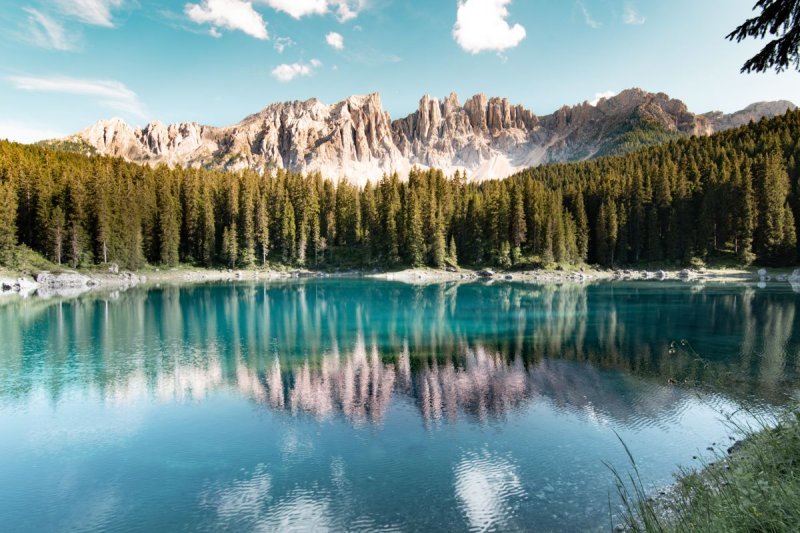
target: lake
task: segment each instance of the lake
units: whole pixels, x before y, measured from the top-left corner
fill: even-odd
[[[383,281],[326,279],[285,282],[220,284],[140,289],[67,298],[6,299],[0,302],[0,514],[3,531],[359,530],[368,531],[608,530],[617,508],[613,478],[604,461],[627,471],[629,464],[617,434],[631,448],[648,488],[669,485],[676,467],[700,465],[693,456],[710,458],[709,447],[725,451],[733,434],[723,416],[739,409],[756,414],[766,406],[782,404],[797,391],[800,344],[798,296],[789,285],[698,285],[649,282],[554,286],[473,283],[418,286]]]

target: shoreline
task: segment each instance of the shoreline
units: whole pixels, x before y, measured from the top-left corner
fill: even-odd
[[[35,294],[42,297],[75,295],[95,290],[124,290],[135,287],[165,284],[186,285],[219,282],[254,281],[270,281],[309,278],[363,278],[399,282],[420,285],[461,282],[555,284],[562,284],[622,281],[676,281],[702,284],[707,282],[728,283],[756,282],[760,285],[769,282],[789,283],[796,292],[800,292],[800,270],[782,269],[769,270],[750,268],[721,268],[669,270],[606,270],[585,266],[570,270],[546,269],[514,271],[504,271],[461,269],[408,268],[396,271],[366,270],[335,271],[248,269],[159,268],[130,271],[66,270],[55,273],[44,271],[35,274],[0,270],[0,295],[20,294],[24,297]]]
[[[800,442],[800,411],[795,403],[753,421],[753,425],[730,425],[737,437],[730,436],[731,442],[712,443],[708,449],[712,455],[702,458],[699,466],[679,468],[672,484],[659,490],[645,489],[639,477],[631,478],[632,486],[614,471],[617,490],[623,498],[623,523],[616,526],[614,531],[656,531],[660,532],[696,530],[711,531],[768,531],[795,530],[800,521],[797,493],[798,485],[798,465],[795,460]]]

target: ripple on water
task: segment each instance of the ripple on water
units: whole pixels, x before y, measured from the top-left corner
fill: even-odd
[[[479,452],[467,452],[454,469],[455,483],[455,492],[461,508],[471,530],[476,531],[486,531],[497,527],[501,528],[513,518],[519,502],[526,497],[517,466],[510,458],[491,453],[487,449]]]

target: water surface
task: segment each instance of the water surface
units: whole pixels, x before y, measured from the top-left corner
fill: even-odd
[[[796,390],[800,337],[797,295],[788,287],[644,283],[556,286],[466,284],[419,287],[397,283],[359,280],[315,280],[267,284],[226,284],[144,289],[66,299],[6,300],[0,304],[0,512],[4,531],[340,530],[566,530],[608,529],[612,478],[603,460],[624,468],[627,462],[616,431],[636,456],[648,487],[668,484],[675,467],[696,464],[691,457],[708,446],[727,447],[730,433],[720,414],[781,403]]]

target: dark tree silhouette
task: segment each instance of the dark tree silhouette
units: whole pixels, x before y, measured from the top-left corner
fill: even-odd
[[[798,51],[800,44],[800,0],[758,0],[753,9],[761,9],[761,15],[748,19],[726,37],[730,40],[740,42],[750,37],[764,39],[768,34],[775,37],[757,54],[748,60],[741,69],[742,73],[765,72],[774,68],[778,73],[791,67],[800,70],[800,55]]]

